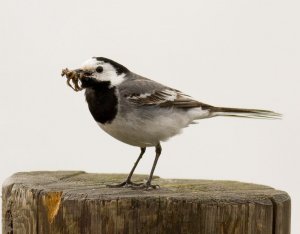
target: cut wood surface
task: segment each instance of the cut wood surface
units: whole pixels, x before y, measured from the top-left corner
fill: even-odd
[[[3,234],[27,234],[68,233],[72,234],[101,233],[164,233],[237,234],[290,234],[290,199],[287,193],[273,189],[267,186],[233,181],[192,180],[154,178],[153,184],[159,184],[161,188],[154,190],[136,190],[129,188],[109,188],[104,185],[123,181],[127,175],[115,174],[95,174],[78,171],[59,171],[55,172],[26,172],[16,173],[5,181],[2,188],[2,228]],[[135,175],[132,181],[142,181],[148,177],[142,175]]]

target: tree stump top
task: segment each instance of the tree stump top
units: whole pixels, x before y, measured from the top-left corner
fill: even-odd
[[[286,234],[290,232],[290,198],[286,192],[280,191],[267,186],[233,181],[196,180],[176,179],[162,179],[154,176],[153,184],[159,184],[161,188],[154,190],[137,190],[129,188],[109,188],[104,185],[121,182],[128,176],[121,174],[96,174],[79,171],[64,171],[50,172],[42,171],[40,172],[26,172],[16,173],[5,181],[2,188],[3,198],[3,233],[12,233],[12,231],[21,230],[20,233],[161,233],[159,232],[170,233],[175,230],[179,233],[279,233]],[[134,175],[133,181],[143,181],[148,177],[143,175]],[[72,223],[72,227],[69,231],[66,225]],[[20,221],[26,220],[25,224]]]

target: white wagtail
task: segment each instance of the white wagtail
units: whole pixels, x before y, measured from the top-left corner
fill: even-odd
[[[77,91],[85,89],[85,94],[89,109],[94,119],[103,130],[115,138],[130,145],[140,147],[141,151],[138,158],[125,181],[112,187],[127,187],[156,188],[156,186],[151,184],[153,173],[162,150],[160,142],[165,141],[181,132],[181,130],[196,120],[218,116],[228,116],[254,118],[280,118],[281,114],[266,110],[217,107],[197,101],[176,89],[171,88],[136,74],[130,71],[124,66],[112,60],[102,57],[93,57],[85,62],[81,68],[71,71],[64,69],[62,75],[67,75],[68,81],[72,80],[74,85],[73,89]],[[148,179],[146,183],[140,184],[132,183],[131,178],[135,169],[145,152],[146,147],[155,147],[156,151],[155,159]]]

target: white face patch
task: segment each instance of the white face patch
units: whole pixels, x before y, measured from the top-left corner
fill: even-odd
[[[103,63],[104,62],[98,61],[94,58],[91,58],[87,60],[81,65],[81,68],[84,70],[95,70],[95,68]]]
[[[100,81],[110,81],[111,85],[111,87],[114,86],[116,86],[123,82],[126,75],[125,73],[119,74],[117,74],[116,70],[111,64],[107,62],[99,61],[95,58],[91,58],[84,62],[81,67],[82,70],[89,71],[93,72],[92,77]],[[104,70],[100,73],[96,72],[96,68],[100,65],[103,69]]]

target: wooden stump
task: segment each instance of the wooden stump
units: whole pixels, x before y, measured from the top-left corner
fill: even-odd
[[[24,234],[68,233],[73,234],[80,233],[84,234],[91,233],[168,233],[235,234],[290,234],[290,199],[288,194],[266,186],[232,181],[161,179],[156,177],[153,182],[161,185],[160,189],[147,191],[143,190],[135,190],[128,188],[108,188],[104,185],[119,182],[125,179],[127,175],[111,174],[93,174],[82,172],[38,172],[18,173],[7,179],[2,188],[3,208],[3,233]],[[133,180],[140,181],[147,177],[142,175],[136,175]]]

